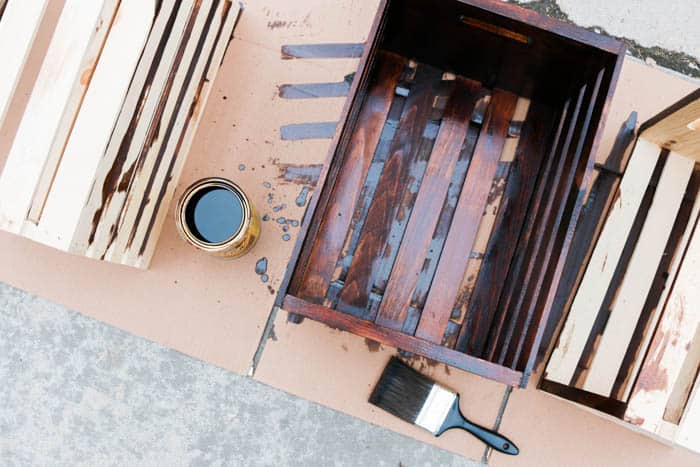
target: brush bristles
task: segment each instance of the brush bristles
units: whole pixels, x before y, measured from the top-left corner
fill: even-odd
[[[415,423],[429,396],[435,384],[432,380],[414,370],[396,357],[392,357],[370,397],[369,402],[398,417],[410,423]]]

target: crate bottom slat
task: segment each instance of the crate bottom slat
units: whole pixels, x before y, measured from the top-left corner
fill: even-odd
[[[281,308],[289,313],[304,316],[323,323],[330,327],[352,333],[392,347],[398,347],[402,350],[422,356],[474,374],[498,381],[511,386],[520,386],[523,374],[517,371],[420,339],[389,328],[379,326],[372,322],[319,305],[310,303],[291,295],[286,295]]]

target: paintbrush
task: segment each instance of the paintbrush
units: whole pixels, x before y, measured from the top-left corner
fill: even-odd
[[[494,449],[505,454],[517,455],[520,451],[510,440],[495,432],[468,421],[461,412],[459,406],[459,394],[443,387],[416,371],[396,357],[392,357],[370,397],[369,402],[406,421],[414,424],[438,436],[451,428],[460,428],[467,431]]]

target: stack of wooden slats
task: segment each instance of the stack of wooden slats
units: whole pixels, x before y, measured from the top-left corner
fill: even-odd
[[[550,358],[542,386],[545,390],[609,412],[653,434],[700,451],[700,380],[698,376],[700,365],[700,234],[698,226],[700,214],[700,132],[696,130],[700,119],[700,90],[645,125],[642,129],[614,201],[574,296],[557,344]]]
[[[240,5],[229,0],[66,0],[0,178],[0,228],[65,251],[143,268],[149,265],[174,189],[240,11]],[[13,37],[12,47],[0,48],[2,63],[11,65],[0,70],[0,119],[8,107],[47,1],[9,0],[0,22],[0,41],[6,45],[5,37]]]

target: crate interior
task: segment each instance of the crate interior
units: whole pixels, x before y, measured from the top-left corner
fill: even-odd
[[[424,356],[454,363],[454,353],[443,359],[443,348],[522,373],[531,368],[550,296],[560,271],[560,257],[567,248],[567,235],[581,208],[581,185],[592,164],[590,155],[618,56],[459,1],[406,0],[389,2],[382,32],[372,52],[366,82],[351,108],[287,293],[304,315],[303,304],[323,306],[326,318],[339,313],[360,319],[345,327],[360,334],[369,334],[399,348],[407,335]]]

